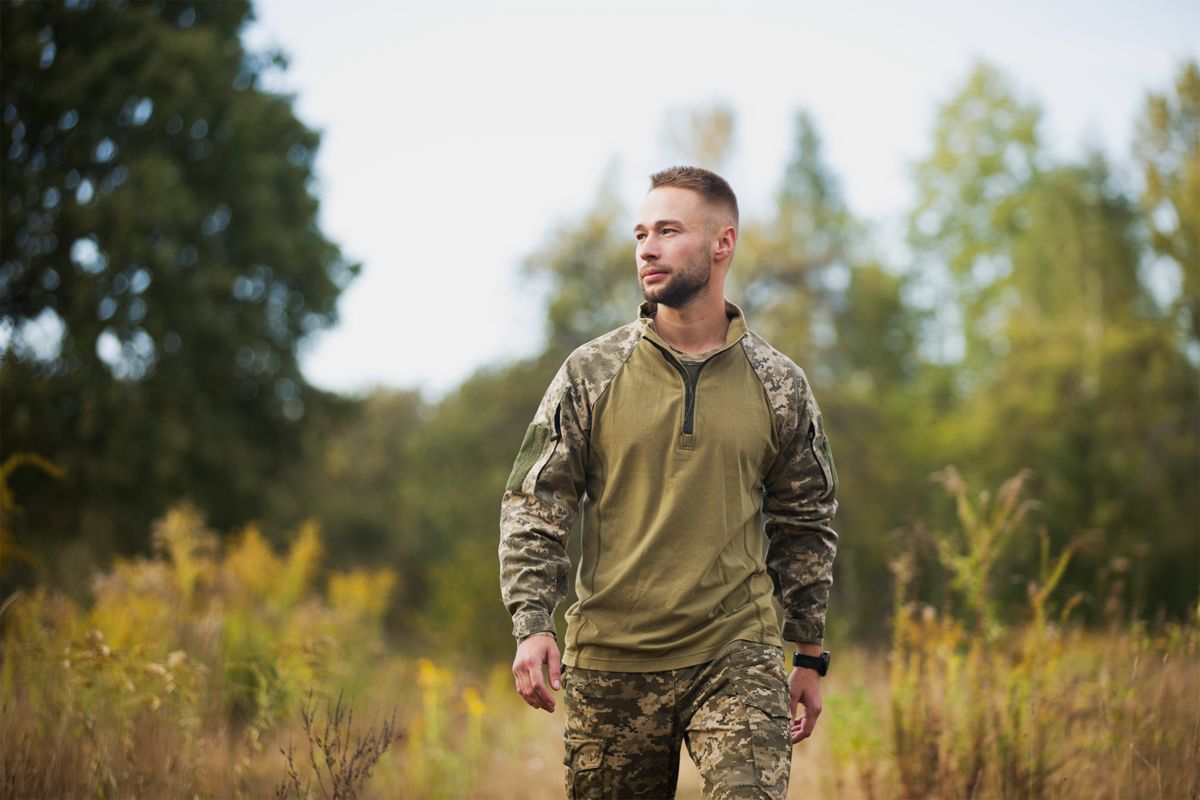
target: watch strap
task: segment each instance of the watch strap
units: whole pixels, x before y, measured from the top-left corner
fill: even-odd
[[[822,678],[827,674],[831,656],[830,651],[823,651],[820,656],[811,656],[803,654],[797,651],[793,655],[793,666],[796,667],[814,669]]]

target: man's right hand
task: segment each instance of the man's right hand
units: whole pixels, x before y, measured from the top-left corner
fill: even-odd
[[[560,653],[553,635],[549,633],[537,633],[525,639],[518,645],[512,669],[517,691],[531,707],[553,712],[556,704],[543,675],[543,665],[548,666],[549,684],[556,692],[560,687]]]

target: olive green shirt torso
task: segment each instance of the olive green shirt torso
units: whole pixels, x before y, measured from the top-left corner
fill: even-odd
[[[772,601],[773,583],[767,571],[763,511],[763,479],[780,450],[774,420],[762,382],[738,345],[747,330],[739,314],[732,318],[724,347],[696,359],[672,351],[646,319],[644,335],[592,409],[592,429],[587,456],[582,548],[577,585],[579,599],[567,613],[565,662],[576,667],[623,671],[653,671],[702,664],[735,638],[780,645],[780,619]]]

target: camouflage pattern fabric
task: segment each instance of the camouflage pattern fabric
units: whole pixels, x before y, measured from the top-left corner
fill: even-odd
[[[572,800],[608,798],[672,798],[675,794],[681,744],[685,744],[702,777],[706,798],[785,798],[791,757],[789,701],[781,647],[736,640],[708,663],[675,670],[633,673],[564,668],[563,678],[566,712],[565,755],[567,795]]]

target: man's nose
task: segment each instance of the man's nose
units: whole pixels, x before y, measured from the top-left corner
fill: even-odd
[[[659,255],[658,249],[652,238],[648,236],[640,242],[638,248],[638,256],[641,260],[649,262],[657,259]]]

